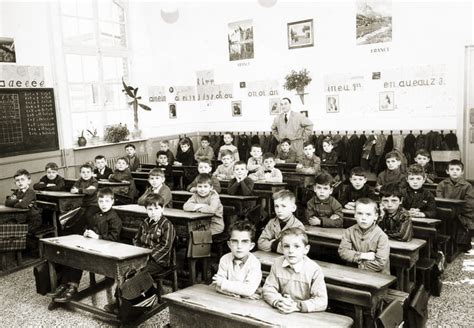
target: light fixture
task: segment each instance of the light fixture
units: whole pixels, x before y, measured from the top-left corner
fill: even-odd
[[[258,0],[258,3],[263,7],[269,8],[274,6],[277,2],[277,0]]]
[[[161,9],[161,16],[163,20],[167,23],[171,24],[175,23],[178,19],[179,17],[179,11],[177,7],[172,5],[167,5]]]

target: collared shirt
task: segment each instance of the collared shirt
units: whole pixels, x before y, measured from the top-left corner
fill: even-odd
[[[234,157],[234,160],[235,162],[240,160],[238,151],[237,147],[231,144],[229,145],[228,145],[225,144],[220,147],[218,156],[218,160],[221,160],[223,151],[227,150],[231,151]]]
[[[157,194],[161,196],[163,198],[164,202],[164,206],[166,207],[171,203],[172,197],[171,191],[169,187],[165,184],[162,184],[159,188],[158,190],[154,190],[151,186],[146,189],[144,193],[137,201],[138,205],[140,205],[144,206],[146,197],[151,194]]]
[[[415,208],[420,209],[421,212],[425,214],[425,217],[430,218],[436,218],[436,204],[434,195],[429,191],[423,188],[423,187],[419,189],[415,190],[408,186],[404,192],[403,199],[403,207],[408,210]]]
[[[126,186],[122,189],[117,192],[116,193],[127,197],[131,199],[133,199],[136,197],[137,191],[135,183],[130,170],[129,168],[126,169],[122,171],[121,171],[117,169],[113,171],[115,172],[109,177],[109,181],[114,182],[118,182],[127,181],[131,183],[128,187]]]
[[[205,149],[201,147],[197,150],[194,156],[197,162],[198,161],[206,159],[210,161],[214,158],[214,152],[212,148],[212,147],[209,146],[205,148]]]
[[[278,159],[282,160],[286,163],[296,163],[296,152],[293,150],[295,149],[290,148],[288,152],[283,152],[281,149],[281,147],[278,147],[277,152],[276,159]]]
[[[7,196],[5,203],[6,206],[24,209],[29,209],[26,215],[30,220],[33,219],[37,220],[39,218],[40,220],[40,212],[36,204],[36,194],[32,188],[27,188],[24,192],[18,189],[13,192],[12,197],[13,195],[17,198],[12,200],[11,196]]]
[[[359,268],[365,270],[390,274],[390,265],[389,261],[390,253],[390,249],[388,237],[377,224],[374,223],[371,227],[365,230],[361,229],[357,223],[344,231],[338,251],[341,259],[351,263],[357,263]],[[372,261],[360,259],[360,253],[373,252],[375,253],[375,259]]]
[[[343,220],[342,205],[332,196],[325,200],[320,200],[315,194],[307,203],[306,216],[307,220],[314,216],[320,219],[322,227],[334,227],[339,228],[343,227]],[[331,218],[334,214],[338,218]]]
[[[98,182],[95,178],[91,178],[88,180],[84,180],[80,178],[74,183],[73,187],[78,188],[79,192],[85,194],[84,198],[83,196],[82,207],[94,206],[97,206],[97,200]],[[87,188],[92,187],[90,186],[95,187],[89,189]]]
[[[213,190],[214,190],[218,193],[222,192],[221,191],[221,188],[219,180],[215,175],[212,175],[211,178],[211,185],[213,186]],[[192,183],[187,186],[186,190],[189,191],[193,188],[197,187],[197,182],[198,178],[196,175],[196,177],[192,182]]]
[[[271,128],[272,132],[276,139],[281,141],[282,139],[287,138],[292,141],[297,140],[304,140],[311,135],[313,127],[313,123],[304,115],[298,112],[294,112],[290,110],[287,114],[287,123],[284,122],[285,114],[283,113],[275,117]]]
[[[260,250],[270,252],[274,247],[273,243],[277,244],[276,252],[281,254],[283,253],[281,244],[280,240],[281,232],[290,228],[299,228],[304,230],[304,226],[302,222],[297,219],[294,215],[290,215],[292,216],[287,220],[285,225],[283,229],[282,229],[280,224],[281,220],[276,217],[272,219],[268,222],[258,240],[258,247]]]
[[[355,202],[357,199],[362,198],[370,198],[375,200],[376,197],[366,182],[362,188],[358,190],[354,188],[352,184],[349,184],[344,190],[341,197],[340,198],[340,202],[343,206],[344,205],[350,202]]]
[[[137,246],[152,249],[151,258],[158,264],[164,267],[169,267],[171,260],[171,251],[176,235],[175,229],[172,223],[164,217],[161,217],[157,222],[148,218],[142,222],[133,241],[134,245]]]
[[[138,157],[135,155],[131,156],[127,156],[127,158],[129,162],[130,171],[137,171],[140,165],[140,161]]]
[[[119,241],[122,226],[122,222],[120,218],[113,208],[106,212],[99,212],[95,214],[92,218],[87,218],[87,228],[93,230],[97,234],[98,234],[100,239],[115,241]]]
[[[282,182],[283,178],[282,174],[280,170],[275,168],[271,169],[270,172],[267,172],[266,168],[260,167],[256,172],[249,175],[249,179],[250,178],[255,181],[272,182]],[[266,176],[267,173],[270,173],[269,177]]]
[[[465,226],[474,231],[474,189],[470,183],[463,178],[461,178],[458,182],[454,183],[449,177],[439,183],[437,187],[436,194],[437,197],[465,200],[466,202],[462,208],[461,213],[459,218]]]
[[[239,183],[236,178],[234,178],[229,182],[227,190],[228,194],[233,195],[241,195],[246,196],[253,195],[254,181],[248,177],[243,178]]]
[[[218,179],[231,179],[234,177],[233,170],[233,165],[230,165],[226,167],[222,164],[218,166],[216,170],[213,174],[213,176],[217,176],[218,178]],[[225,175],[223,176],[225,177],[221,178],[218,177],[220,175]]]
[[[97,169],[99,168],[94,169],[95,178],[98,180],[103,179],[108,179],[111,174],[113,174],[113,170],[107,166],[106,166],[101,170]]]
[[[386,169],[378,175],[377,180],[377,185],[381,186],[393,183],[404,183],[406,179],[406,174],[402,173],[400,169],[390,170]]]
[[[64,178],[59,175],[57,175],[55,179],[51,180],[46,176],[46,175],[41,178],[39,182],[33,185],[33,188],[36,190],[60,191],[66,190],[65,189],[65,183]],[[51,186],[47,187],[48,184],[54,184],[54,186]]]
[[[194,209],[196,204],[201,204],[206,205],[199,210],[199,211],[203,213],[208,213],[213,214],[211,221],[210,232],[211,230],[212,235],[218,234],[224,231],[223,208],[222,204],[220,200],[219,196],[216,191],[212,190],[208,195],[203,197],[199,196],[196,192],[189,198],[183,206],[183,210],[188,211],[195,211]]]
[[[258,170],[262,165],[263,161],[262,157],[257,158],[251,157],[248,160],[247,164],[247,168],[249,172],[254,172]]]
[[[291,267],[296,273],[300,273],[302,270],[304,265],[303,261],[301,261],[293,265],[288,262],[286,258],[284,258],[282,265],[284,268],[287,267]]]
[[[321,171],[321,170],[320,166],[321,162],[320,158],[314,154],[311,158],[304,156],[301,161],[303,168],[297,168],[296,171],[298,172],[315,174]]]
[[[276,259],[266,280],[262,292],[264,300],[270,305],[275,307],[278,302],[283,299],[285,294],[290,295],[292,299],[296,300],[302,312],[313,312],[326,310],[328,301],[326,285],[324,281],[324,276],[322,271],[318,264],[304,255],[303,260],[293,267],[283,265],[284,257],[280,257]]]
[[[378,224],[381,228],[388,236],[391,239],[402,241],[410,241],[413,237],[413,227],[412,220],[408,211],[400,206],[397,211],[391,214],[386,212],[384,216],[379,219]]]

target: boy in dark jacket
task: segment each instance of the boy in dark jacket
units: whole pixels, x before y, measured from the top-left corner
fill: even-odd
[[[82,235],[87,238],[100,239],[115,241],[119,240],[122,223],[118,215],[112,208],[114,201],[114,194],[110,188],[103,188],[98,193],[98,204],[100,211],[93,216],[87,219],[86,227]],[[69,267],[64,267],[60,284],[54,292],[47,294],[56,302],[63,303],[68,302],[73,298],[77,291],[82,274],[82,270]]]
[[[381,199],[381,211],[378,223],[380,227],[388,236],[391,239],[402,241],[410,241],[413,237],[413,229],[412,220],[409,212],[402,207],[403,197],[403,191],[397,183],[384,185],[381,189],[380,193]]]
[[[436,218],[436,204],[434,195],[429,191],[423,188],[423,185],[427,178],[422,166],[418,164],[413,164],[408,168],[407,175],[407,179],[408,185],[403,194],[403,207],[408,210],[411,217],[421,217]]]
[[[58,167],[56,163],[52,162],[46,164],[45,169],[46,175],[42,177],[38,183],[34,184],[33,188],[36,190],[57,191],[61,191],[65,190],[65,182],[63,177],[58,174]]]
[[[95,157],[95,165],[94,174],[96,179],[99,180],[108,180],[110,175],[113,174],[113,173],[112,169],[107,166],[106,158],[103,155],[99,155]]]
[[[323,172],[316,177],[314,186],[313,187],[315,194],[307,203],[306,218],[310,225],[325,227],[342,228],[343,226],[343,216],[341,204],[331,195],[333,191],[332,185],[333,179],[331,175],[325,172]]]
[[[122,157],[117,160],[116,164],[116,168],[113,174],[109,177],[109,181],[114,182],[127,182],[131,185],[123,191],[118,192],[117,195],[121,196],[122,202],[126,204],[132,203],[137,195],[137,190],[132,176],[129,167],[128,162],[126,158]]]
[[[367,183],[366,172],[362,167],[354,167],[350,172],[350,184],[344,190],[339,200],[341,204],[344,208],[353,210],[355,207],[355,202],[360,198],[369,198],[374,199],[375,195],[370,188]]]

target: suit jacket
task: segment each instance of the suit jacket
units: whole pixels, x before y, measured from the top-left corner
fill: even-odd
[[[282,113],[275,117],[271,128],[274,136],[280,141],[284,138],[287,138],[291,140],[305,140],[311,135],[313,128],[313,124],[306,116],[302,114],[297,112],[291,111],[291,113],[286,124],[284,120],[286,114]]]

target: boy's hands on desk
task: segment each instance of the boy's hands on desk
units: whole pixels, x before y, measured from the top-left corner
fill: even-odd
[[[299,312],[300,310],[298,306],[298,303],[292,299],[290,295],[285,294],[283,299],[277,302],[276,306],[279,311],[286,314],[294,312]]]
[[[296,166],[297,169],[302,169],[303,167],[304,166],[300,163],[299,162]]]
[[[348,202],[348,203],[344,205],[344,208],[351,210],[354,210],[355,208],[355,202]]]
[[[48,187],[53,187],[57,185],[53,183],[49,183],[45,186]]]
[[[96,239],[99,239],[99,235],[92,230],[88,229],[86,229],[83,235],[85,237]]]
[[[204,204],[195,204],[194,207],[193,211],[194,210],[195,211],[199,211],[206,205]]]
[[[426,213],[421,212],[420,209],[416,208],[411,208],[409,211],[410,216],[414,217],[418,217],[419,218],[427,216],[424,214]]]
[[[361,253],[360,254],[360,259],[363,260],[374,261],[375,259],[375,252],[363,252]]]
[[[75,187],[72,187],[70,191],[72,193],[79,193],[79,189]]]
[[[182,166],[182,163],[177,161],[176,160],[173,164],[173,165],[178,166]]]
[[[212,277],[213,282],[217,287],[221,288],[223,281],[226,280],[225,278],[216,274]]]
[[[321,225],[321,220],[315,216],[314,216],[310,218],[309,217],[308,223],[309,221],[310,225],[314,225],[316,226]]]
[[[12,200],[16,200],[17,199],[16,195],[12,194],[14,195],[12,195],[9,197],[11,201]]]

